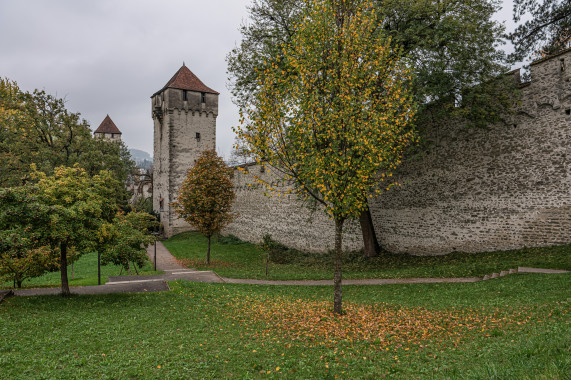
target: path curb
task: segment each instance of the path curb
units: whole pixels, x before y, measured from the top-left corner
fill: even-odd
[[[167,281],[184,280],[194,282],[261,285],[318,286],[333,286],[333,280],[274,280],[240,279],[223,277],[212,271],[199,271],[188,269],[181,277],[170,274],[159,276],[148,276],[154,278],[140,279],[147,276],[133,276],[131,281],[111,281],[104,285],[96,286],[71,287],[72,294],[92,294],[129,293],[171,291]],[[569,271],[553,269],[518,267],[518,269],[513,269],[479,277],[441,278],[412,278],[390,279],[347,279],[343,281],[344,285],[351,286],[360,285],[364,286],[377,285],[420,284],[449,283],[473,283],[506,276],[510,274],[522,273],[543,274],[560,274],[569,273]],[[0,302],[9,295],[20,296],[54,295],[60,293],[60,287],[56,288],[20,289],[14,291],[10,290],[0,291]],[[156,277],[163,277],[162,279]]]
[[[0,303],[1,303],[7,298],[14,295],[14,291],[12,290],[0,290]]]
[[[165,275],[139,276],[110,276],[107,284],[98,286],[71,287],[71,291],[75,294],[98,294],[152,292],[171,291],[167,281],[184,280],[195,282],[239,284],[262,285],[333,286],[333,280],[275,280],[241,279],[223,277],[213,271],[199,271],[181,266],[161,242],[157,243],[157,260],[163,267],[157,269],[165,271]],[[375,285],[408,284],[453,283],[471,283],[488,280],[518,273],[551,274],[557,274],[570,273],[566,270],[523,267],[515,269],[504,270],[481,277],[435,278],[368,279],[343,279],[343,285]],[[10,296],[30,296],[54,294],[59,294],[61,288],[20,289],[0,291],[0,302]],[[149,256],[154,255],[154,246],[150,246],[147,250]]]
[[[514,268],[507,270],[503,270],[498,273],[493,273],[490,275],[486,275],[481,278],[482,282],[487,280],[501,277],[512,274],[521,273],[528,273],[551,274],[559,274],[570,273],[566,270],[554,269],[534,268],[528,267],[519,267],[514,269]]]
[[[494,273],[480,277],[465,277],[443,278],[413,278],[379,279],[343,279],[343,285],[381,285],[404,284],[419,284],[442,283],[471,283],[489,280],[506,276],[510,274],[523,273],[548,274],[560,274],[569,273],[569,271],[564,270],[522,267],[518,267],[518,269],[503,270],[498,273]],[[224,282],[231,284],[271,285],[287,285],[310,286],[329,286],[333,285],[333,280],[271,280],[249,279],[242,279],[221,277]]]

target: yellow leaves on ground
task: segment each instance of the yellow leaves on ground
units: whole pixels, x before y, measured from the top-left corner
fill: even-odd
[[[369,343],[373,349],[385,351],[402,351],[419,350],[429,347],[433,349],[454,346],[466,341],[475,334],[482,336],[492,336],[510,326],[519,326],[528,322],[534,316],[525,309],[507,313],[494,309],[431,310],[421,307],[413,308],[381,303],[370,305],[362,305],[344,302],[344,315],[337,316],[332,312],[332,302],[301,300],[293,300],[286,298],[275,298],[267,299],[247,297],[234,304],[236,315],[240,315],[246,327],[254,337],[261,340],[272,339],[312,346],[336,346],[340,343]],[[264,327],[260,329],[252,326],[252,321],[260,322]]]

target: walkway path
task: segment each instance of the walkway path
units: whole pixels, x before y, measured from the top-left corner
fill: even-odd
[[[167,281],[186,280],[196,282],[266,285],[328,286],[333,285],[333,280],[291,280],[287,281],[244,279],[237,279],[221,277],[213,271],[199,271],[182,266],[161,242],[157,242],[156,249],[157,270],[165,271],[163,275],[141,276],[110,276],[106,285],[94,286],[70,287],[71,292],[75,294],[98,294],[152,292],[169,291]],[[537,273],[554,274],[567,273],[568,271],[562,270],[522,267],[480,277],[452,278],[413,278],[391,279],[349,279],[343,280],[343,285],[374,285],[432,283],[469,283],[491,279],[515,273]],[[38,289],[19,289],[13,291],[15,296],[30,296],[56,294],[60,293],[60,288],[40,288]],[[155,246],[150,246],[146,251],[154,264],[155,252]]]
[[[186,270],[189,269],[180,264],[176,258],[169,252],[162,242],[156,241],[156,247],[157,270],[167,271],[168,270]],[[155,246],[153,244],[147,248],[147,254],[154,265],[155,251]]]
[[[174,281],[180,279],[199,282],[225,282],[215,272],[209,271],[199,271],[187,268],[180,263],[167,249],[162,242],[158,241],[156,243],[156,252],[157,270],[164,271],[165,275],[160,275],[159,277],[166,281]],[[154,265],[155,258],[155,246],[152,245],[147,248],[147,254]],[[133,276],[124,276],[122,277],[109,277],[109,281],[132,281]],[[155,276],[145,276],[145,278],[153,277]]]
[[[107,284],[96,286],[88,286],[70,287],[71,294],[101,294],[155,292],[170,291],[167,281],[185,280],[197,282],[224,282],[221,277],[211,271],[199,271],[182,266],[170,253],[163,244],[159,240],[156,247],[157,270],[164,271],[164,275],[132,276],[109,276]],[[35,289],[14,289],[14,296],[20,296],[55,295],[62,293],[60,288],[37,288]],[[154,265],[155,251],[155,247],[152,245],[147,248],[147,254]]]

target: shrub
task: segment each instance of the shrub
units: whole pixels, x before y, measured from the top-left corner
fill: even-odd
[[[233,235],[230,235],[226,236],[219,236],[218,238],[218,242],[219,244],[228,245],[238,245],[247,243],[243,241],[237,237]]]

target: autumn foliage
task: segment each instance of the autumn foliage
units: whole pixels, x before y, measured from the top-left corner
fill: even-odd
[[[383,34],[372,2],[365,0],[314,0],[309,1],[289,43],[281,46],[280,65],[273,63],[266,65],[259,77],[259,87],[249,107],[242,109],[243,115],[242,126],[237,128],[238,138],[245,142],[248,151],[261,165],[268,166],[292,181],[295,192],[302,198],[313,198],[334,221],[336,226],[335,249],[335,312],[341,313],[341,288],[342,234],[344,222],[349,219],[357,219],[367,208],[367,197],[373,194],[378,195],[393,184],[390,178],[402,159],[404,151],[416,138],[411,126],[415,109],[410,89],[411,71],[407,62],[391,44],[391,39]],[[273,194],[281,191],[259,179]]]
[[[227,167],[222,159],[218,156],[214,150],[206,150],[200,156],[193,167],[188,170],[187,177],[179,189],[177,200],[172,203],[175,213],[208,238],[207,264],[210,264],[210,242],[212,235],[216,234],[234,218],[231,208],[235,198],[231,177],[233,169]]]
[[[365,344],[361,347],[396,354],[403,354],[411,352],[433,352],[467,343],[476,336],[490,337],[507,329],[524,325],[537,318],[532,311],[522,308],[515,310],[501,310],[501,308],[490,308],[433,310],[421,307],[410,307],[380,303],[366,304],[346,303],[343,316],[336,316],[331,311],[331,303],[319,300],[289,299],[285,297],[269,297],[253,296],[244,297],[232,302],[231,308],[233,312],[230,317],[237,320],[244,325],[247,331],[244,339],[261,341],[272,340],[281,340],[286,346],[297,345],[307,347],[318,347],[322,346],[337,349],[347,344]]]

